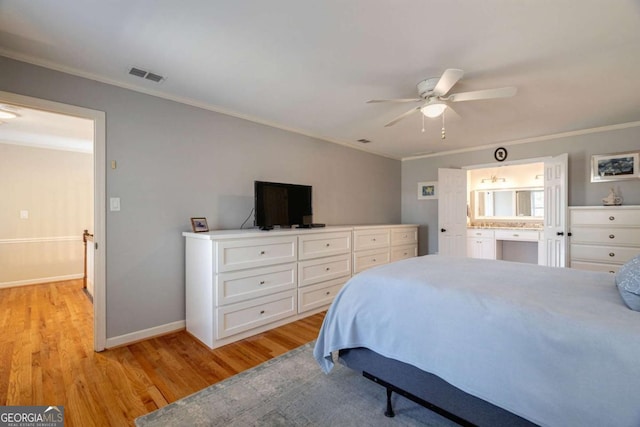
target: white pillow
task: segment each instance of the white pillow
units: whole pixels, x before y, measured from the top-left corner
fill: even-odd
[[[631,309],[636,311],[640,311],[640,254],[623,265],[616,275],[615,280],[621,296],[627,306]]]

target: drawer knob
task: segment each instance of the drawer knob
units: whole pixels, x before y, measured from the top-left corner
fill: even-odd
[[[326,269],[326,271],[330,271],[330,267],[326,267],[325,271]]]
[[[615,255],[615,253],[611,252],[609,254],[610,257],[614,257]]]
[[[406,252],[404,252],[404,256],[407,256],[409,254]]]
[[[478,232],[476,234],[477,236],[481,236],[483,234]]]
[[[519,234],[513,234],[513,237],[519,237]]]
[[[331,293],[332,292],[328,291],[327,290],[326,295],[330,295]]]
[[[260,316],[261,315],[265,314],[265,310],[261,310],[260,312]]]
[[[615,271],[611,270],[610,269],[609,273],[615,274]]]
[[[265,283],[264,279],[263,281],[261,281],[260,280],[259,285],[264,285]]]
[[[373,240],[375,243],[376,239],[377,238],[372,238],[372,242]]]
[[[374,258],[371,260],[374,262],[376,262],[376,259]]]
[[[610,239],[614,239],[615,237],[615,235],[611,234],[609,236]]]
[[[265,253],[265,251],[260,251],[260,255],[264,255]]]
[[[613,216],[609,216],[609,220],[611,221],[615,220],[615,217]]]

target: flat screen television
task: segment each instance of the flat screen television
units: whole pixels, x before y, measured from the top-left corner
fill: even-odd
[[[271,229],[276,226],[285,227],[290,227],[295,225],[302,226],[309,226],[312,222],[312,187],[307,185],[300,185],[259,181],[255,181],[255,225],[263,229]]]

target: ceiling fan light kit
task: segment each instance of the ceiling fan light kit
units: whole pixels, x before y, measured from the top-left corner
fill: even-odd
[[[391,102],[396,103],[419,102],[423,102],[423,106],[415,107],[402,114],[386,124],[385,127],[392,126],[401,120],[418,111],[422,112],[423,117],[434,118],[441,116],[447,108],[451,109],[448,103],[455,102],[481,100],[511,97],[515,95],[518,90],[514,87],[508,87],[480,90],[468,92],[456,93],[448,95],[449,90],[461,79],[464,73],[461,69],[446,69],[440,78],[429,78],[421,81],[417,86],[418,93],[421,98],[413,99],[397,99],[379,100],[379,99],[367,101],[369,103]],[[444,123],[443,122],[442,139],[445,139]]]
[[[421,112],[428,118],[435,118],[440,116],[444,112],[447,107],[447,105],[443,103],[433,103],[425,105],[421,108]]]

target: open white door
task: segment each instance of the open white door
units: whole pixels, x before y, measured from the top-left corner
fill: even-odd
[[[467,207],[467,171],[459,169],[446,169],[440,168],[438,171],[438,237],[438,253],[444,255],[466,257],[466,252]]]
[[[565,267],[567,259],[567,220],[568,198],[567,190],[568,186],[568,155],[566,153],[544,161],[545,174],[544,185],[545,190],[544,223],[544,253],[540,255],[544,256],[544,265],[560,267]]]

